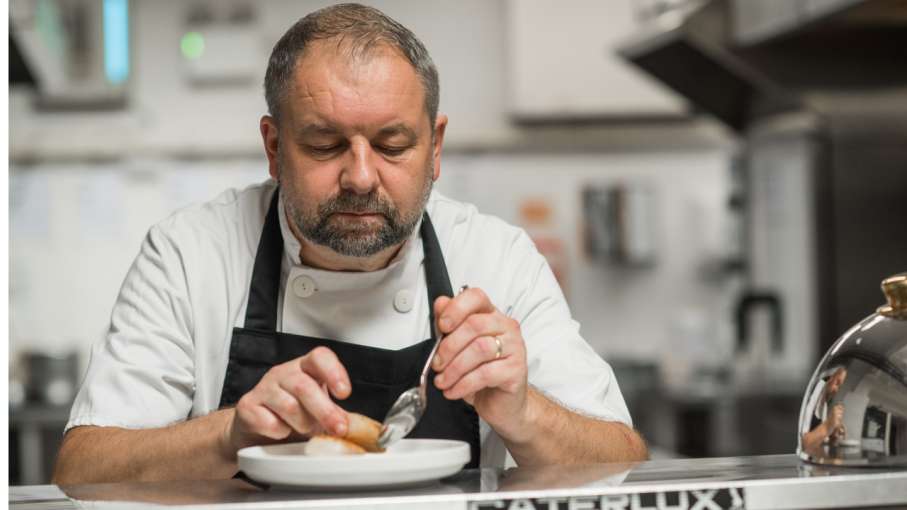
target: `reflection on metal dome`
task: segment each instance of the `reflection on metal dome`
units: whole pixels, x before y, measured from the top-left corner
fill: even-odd
[[[797,452],[800,458],[814,463],[850,466],[907,466],[907,272],[885,279],[881,285],[889,303],[847,331],[824,356],[807,387],[800,413]]]

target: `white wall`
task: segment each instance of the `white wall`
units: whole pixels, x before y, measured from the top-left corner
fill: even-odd
[[[110,311],[123,278],[149,227],[174,209],[192,202],[210,199],[222,188],[239,186],[267,176],[267,168],[247,161],[185,164],[170,162],[136,161],[129,163],[103,164],[72,164],[58,163],[25,167],[12,165],[10,175],[10,353],[25,349],[36,349],[54,352],[76,349],[87,355],[87,346],[106,331]]]

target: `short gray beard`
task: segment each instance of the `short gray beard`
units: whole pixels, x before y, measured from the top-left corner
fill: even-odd
[[[374,191],[364,195],[343,191],[319,204],[315,214],[306,214],[297,205],[286,186],[279,187],[287,212],[288,218],[305,239],[315,244],[327,247],[341,255],[352,257],[370,257],[390,247],[400,244],[409,238],[421,218],[432,189],[433,161],[430,161],[427,171],[426,182],[423,188],[418,207],[409,213],[401,213],[391,201]],[[383,226],[376,231],[354,228],[342,228],[330,221],[333,214],[338,212],[347,212],[379,214],[385,219]]]

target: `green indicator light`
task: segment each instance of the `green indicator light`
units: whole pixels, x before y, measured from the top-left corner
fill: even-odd
[[[188,59],[197,59],[203,55],[205,47],[204,37],[200,33],[192,31],[194,32],[187,32],[182,38],[180,43],[181,51],[184,57]]]

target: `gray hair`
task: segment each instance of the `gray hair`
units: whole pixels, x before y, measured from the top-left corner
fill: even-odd
[[[418,38],[407,28],[374,8],[351,3],[330,6],[311,13],[296,22],[275,45],[270,56],[264,82],[265,94],[269,113],[279,121],[280,109],[292,84],[292,75],[299,57],[303,55],[306,47],[311,41],[337,39],[339,49],[342,44],[352,58],[361,58],[377,47],[387,45],[397,50],[411,63],[422,82],[425,92],[424,105],[433,129],[438,109],[440,94],[437,70],[427,50]]]

